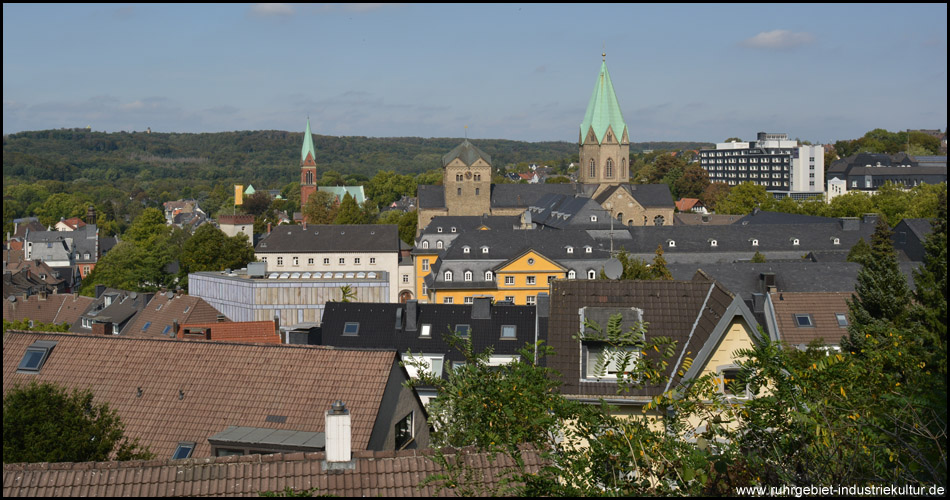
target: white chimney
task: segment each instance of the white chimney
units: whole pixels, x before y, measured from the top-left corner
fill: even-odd
[[[349,462],[351,459],[351,419],[349,411],[341,400],[338,400],[332,404],[331,410],[326,411],[325,422],[326,457],[326,462]]]

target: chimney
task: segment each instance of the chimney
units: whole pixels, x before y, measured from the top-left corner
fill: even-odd
[[[328,464],[334,462],[349,462],[351,459],[351,419],[349,411],[341,400],[337,400],[325,414],[325,436],[326,460]]]
[[[97,322],[92,325],[92,335],[111,335],[113,328],[113,324],[110,322]]]
[[[765,295],[762,293],[752,293],[751,296],[752,297],[753,313],[764,313]]]
[[[868,213],[863,215],[863,222],[867,224],[877,224],[878,218],[878,214],[874,213]]]
[[[304,218],[302,226],[303,226],[303,231],[306,231],[307,229],[307,223],[306,218]]]
[[[418,302],[415,298],[406,302],[406,326],[405,330],[408,332],[414,332],[418,330],[417,325],[417,316]]]
[[[269,234],[271,232],[272,228],[272,224],[273,223],[269,222],[267,224],[267,234]]]
[[[274,326],[276,335],[279,337],[281,336],[280,331],[280,324],[279,315],[275,315],[274,318]]]
[[[95,286],[95,298],[98,299],[102,294],[105,290],[107,286],[100,284]]]
[[[491,297],[474,297],[473,300],[472,311],[471,315],[472,319],[491,319]]]
[[[536,313],[538,317],[550,317],[550,296],[546,293],[538,293],[536,300]]]
[[[768,293],[775,290],[776,286],[775,273],[767,272],[769,273],[760,273],[760,278],[761,288],[764,293]]]
[[[171,336],[174,337],[178,337],[178,334],[180,327],[178,320],[176,320],[178,319],[174,320],[173,319]]]

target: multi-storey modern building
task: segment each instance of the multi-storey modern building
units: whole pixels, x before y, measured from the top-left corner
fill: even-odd
[[[790,196],[796,199],[803,199],[824,194],[824,146],[799,145],[797,140],[789,140],[787,134],[774,134],[759,132],[755,142],[732,142],[718,143],[715,150],[705,149],[700,151],[701,166],[707,171],[711,182],[722,182],[734,186],[747,181],[763,186],[778,198]]]
[[[907,189],[923,184],[936,184],[947,181],[947,156],[911,156],[904,153],[898,153],[893,155],[881,153],[859,153],[837,160],[829,166],[827,175],[828,193],[828,201],[839,195],[843,195],[850,191],[860,191],[873,194],[886,183],[892,183]]]

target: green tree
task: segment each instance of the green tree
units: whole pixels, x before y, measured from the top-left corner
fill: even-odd
[[[764,263],[767,261],[765,256],[757,250],[751,259],[750,262],[755,263]]]
[[[650,268],[652,279],[659,280],[673,280],[672,276],[666,265],[666,261],[663,256],[663,252],[662,245],[658,245],[652,265]]]
[[[649,265],[644,260],[629,255],[624,248],[618,253],[616,257],[621,263],[623,268],[621,279],[626,280],[640,280],[653,279]]]
[[[365,214],[359,205],[349,193],[345,193],[333,222],[335,224],[363,224],[367,222]]]
[[[871,247],[862,237],[850,250],[846,259],[847,262],[852,262],[866,265],[871,260],[872,256]]]
[[[185,242],[180,256],[181,272],[185,278],[188,273],[206,271],[221,271],[228,268],[237,269],[244,267],[255,259],[253,250],[246,235],[241,233],[229,238],[224,232],[210,224],[205,224],[196,229],[195,233]]]
[[[380,214],[376,223],[383,224],[397,224],[400,238],[405,243],[412,245],[414,241],[418,222],[417,211],[415,210],[404,212],[396,210],[390,210]]]
[[[4,333],[10,330],[35,331],[50,332],[67,332],[71,326],[69,323],[56,324],[52,323],[44,323],[27,319],[12,321],[13,322],[3,319],[3,331]]]
[[[65,193],[57,193],[50,196],[35,210],[41,224],[48,227],[54,225],[62,218],[81,217],[85,216],[90,201],[84,197],[77,194],[73,195]]]
[[[717,209],[719,202],[727,197],[731,190],[731,188],[728,184],[721,182],[715,182],[709,184],[703,191],[699,198],[707,206],[710,211],[717,211]]]
[[[335,196],[327,192],[317,191],[310,195],[306,204],[303,208],[303,215],[306,221],[312,224],[332,224],[336,216],[339,209],[339,205],[336,201]]]
[[[758,185],[751,182],[743,182],[737,186],[733,187],[725,198],[719,201],[716,206],[716,211],[720,213],[742,215],[749,214],[757,207],[764,210],[769,210],[775,198],[766,190],[764,186]]]
[[[937,215],[932,222],[932,231],[925,241],[925,255],[923,265],[914,271],[915,288],[914,297],[915,301],[911,313],[912,319],[923,327],[925,351],[933,353],[934,357],[928,364],[937,367],[937,373],[946,377],[947,359],[945,355],[947,348],[947,196],[945,190],[940,196]]]
[[[17,386],[8,391],[3,400],[3,463],[28,462],[81,462],[117,460],[149,459],[154,456],[145,448],[141,448],[136,440],[130,441],[124,437],[124,427],[117,413],[109,408],[106,403],[94,404],[92,392],[75,390],[70,394],[65,389],[50,383],[38,383],[33,382],[27,386]]]
[[[674,185],[676,193],[679,198],[685,197],[698,198],[702,195],[710,184],[708,173],[698,164],[690,164],[683,169],[683,174],[676,181]]]

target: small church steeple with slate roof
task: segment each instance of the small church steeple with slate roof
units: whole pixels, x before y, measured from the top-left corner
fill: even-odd
[[[308,199],[317,189],[317,166],[315,160],[315,154],[309,118],[308,116],[306,129],[304,135],[303,144],[301,152],[301,176],[300,180],[301,190],[301,211]]]
[[[605,184],[612,185],[629,182],[629,138],[627,128],[606,65],[604,52],[602,65],[579,132],[580,164],[578,179],[581,184]]]

